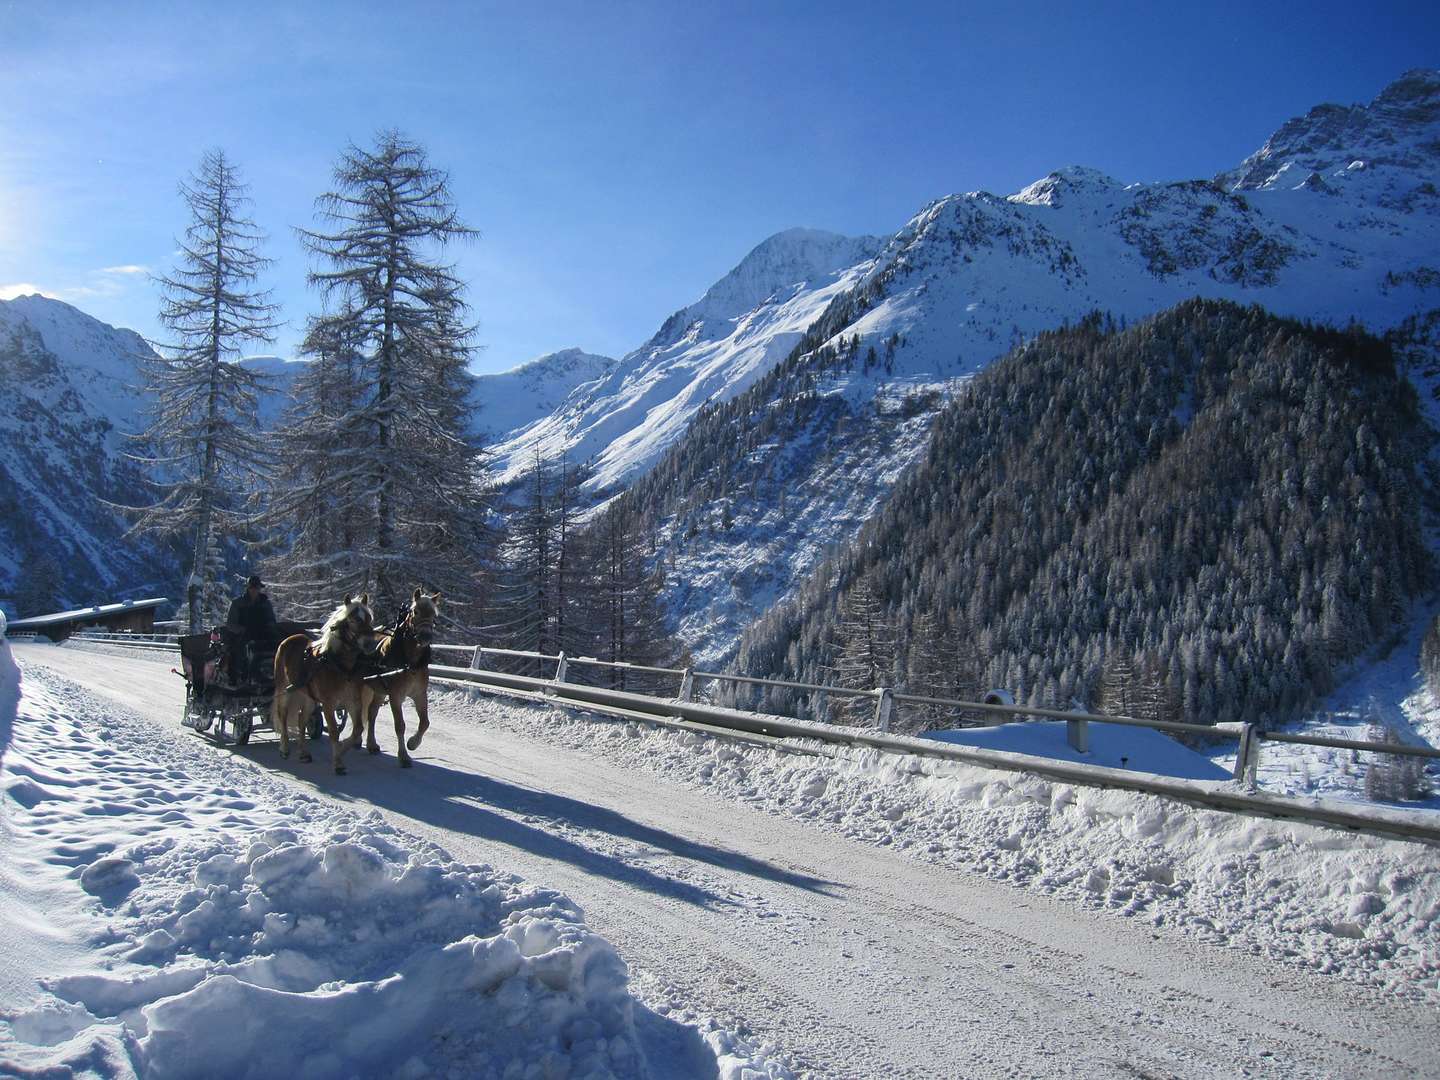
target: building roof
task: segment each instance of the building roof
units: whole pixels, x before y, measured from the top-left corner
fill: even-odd
[[[75,621],[89,621],[124,612],[156,607],[169,602],[168,598],[161,597],[141,600],[129,600],[119,603],[100,605],[10,621],[7,628],[10,632],[30,630]]]

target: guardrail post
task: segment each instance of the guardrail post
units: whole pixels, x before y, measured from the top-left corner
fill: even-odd
[[[879,731],[889,733],[891,717],[893,709],[893,689],[886,687],[882,687],[876,691],[877,699],[876,718],[876,726]]]
[[[556,670],[553,681],[556,683],[563,683],[566,681],[567,669],[568,664],[566,654],[562,651],[558,657]]]
[[[1088,721],[1081,719],[1066,719],[1066,737],[1068,745],[1078,753],[1089,753]]]
[[[470,665],[470,670],[480,670],[481,666],[481,657],[482,649],[477,644],[474,648]]]
[[[1245,783],[1253,789],[1256,785],[1256,777],[1258,762],[1259,741],[1254,723],[1244,722],[1241,726],[1241,732],[1233,774],[1234,779]]]
[[[693,669],[687,667],[683,672],[680,688],[678,694],[678,700],[689,703],[693,701]]]

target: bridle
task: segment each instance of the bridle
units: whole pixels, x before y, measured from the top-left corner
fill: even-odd
[[[433,636],[433,615],[422,622],[418,619],[414,603],[408,604],[396,628],[394,635],[397,651],[403,646],[404,638],[407,634],[417,647],[416,658],[406,669],[409,670],[428,665],[430,657],[430,647]]]

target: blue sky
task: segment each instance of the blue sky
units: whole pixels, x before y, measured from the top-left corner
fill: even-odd
[[[771,233],[797,224],[851,234],[892,232],[930,199],[959,190],[1013,191],[1061,165],[1090,164],[1126,181],[1207,177],[1252,153],[1281,122],[1323,101],[1366,102],[1406,68],[1440,66],[1440,4],[1091,4],[667,3],[499,4],[37,3],[0,0],[0,298],[29,285],[100,317],[156,337],[156,296],[145,270],[166,271],[185,217],[174,188],[209,146],[222,147],[248,178],[275,265],[266,278],[289,321],[275,350],[289,355],[316,303],[292,228],[307,224],[341,149],[395,126],[427,146],[433,163],[449,171],[462,215],[482,236],[454,251],[479,327],[476,369],[493,371],[571,344],[616,356],[636,346]]]

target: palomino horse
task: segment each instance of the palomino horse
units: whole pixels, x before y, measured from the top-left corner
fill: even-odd
[[[332,751],[332,764],[337,775],[345,772],[341,755],[359,741],[359,725],[364,715],[366,693],[359,668],[378,645],[368,594],[349,598],[327,619],[316,644],[303,634],[289,636],[278,646],[274,663],[275,690],[271,716],[273,728],[279,733],[282,756],[288,757],[290,728],[293,723],[299,743],[299,761],[309,763],[304,718],[314,703],[322,707]],[[353,737],[342,743],[335,715],[336,707],[344,707],[355,726]]]
[[[367,750],[373,755],[381,752],[375,734],[376,719],[380,708],[388,698],[394,720],[400,766],[409,768],[412,764],[408,750],[417,750],[428,727],[428,672],[434,623],[442,593],[426,595],[416,587],[409,606],[392,633],[380,632],[380,641],[371,665],[379,669],[379,674],[367,677],[364,682],[369,693]],[[406,743],[405,728],[401,704],[407,698],[413,702],[419,723],[416,733]]]

